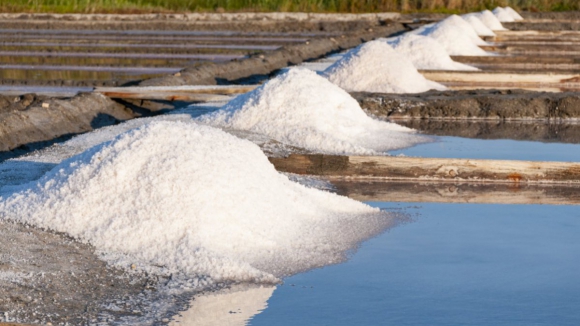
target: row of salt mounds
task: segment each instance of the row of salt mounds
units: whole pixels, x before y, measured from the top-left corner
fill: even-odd
[[[479,36],[496,36],[496,34],[488,27],[477,17],[471,14],[467,14],[460,16],[467,22],[468,22]]]
[[[0,200],[0,217],[65,233],[95,246],[104,259],[119,266],[130,266],[134,263],[144,270],[152,266],[165,266],[165,272],[212,281],[243,281],[274,282],[279,277],[343,260],[347,251],[352,249],[361,241],[377,234],[396,222],[394,216],[351,199],[297,184],[277,172],[257,146],[217,129],[188,122],[153,122],[122,134],[113,140],[94,147],[83,153],[62,162],[37,182],[25,185],[20,191]]]
[[[501,7],[496,7],[492,12],[497,18],[500,22],[514,22],[515,20],[513,16],[503,8]]]
[[[508,6],[507,6],[503,8],[507,13],[511,15],[511,17],[516,21],[520,21],[525,19],[516,11],[512,8]]]
[[[250,131],[268,136],[280,142],[314,151],[331,154],[357,154],[370,155],[384,152],[389,150],[407,147],[429,139],[415,134],[413,130],[395,124],[375,120],[367,116],[356,101],[347,92],[310,70],[298,68],[293,68],[271,80],[251,92],[239,96],[217,111],[197,118],[199,122],[229,129]],[[373,72],[381,71],[378,66]]]
[[[445,49],[439,42],[432,38],[424,36],[407,33],[397,37],[384,40],[400,54],[411,61],[417,69],[426,70],[455,70],[474,71],[479,69],[468,65],[453,61]]]
[[[482,49],[477,45],[487,45],[487,43],[480,38],[470,24],[460,17],[456,15],[452,15],[444,20],[422,30],[419,34],[433,38],[443,45],[447,52],[451,55],[476,56],[484,56],[489,54]]]
[[[413,63],[402,54],[397,52],[388,44],[381,39],[365,43],[350,51],[341,59],[326,69],[322,74],[335,84],[348,91],[392,93],[421,93],[431,89],[444,90],[444,85],[428,80],[418,72]]]
[[[493,31],[499,31],[506,30],[501,23],[497,18],[492,12],[488,10],[484,10],[484,11],[473,13],[467,14],[463,16],[472,16],[476,17],[486,26]]]

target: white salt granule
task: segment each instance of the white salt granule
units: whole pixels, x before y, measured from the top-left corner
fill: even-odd
[[[497,18],[492,12],[488,10],[484,10],[484,11],[473,13],[468,14],[468,15],[472,15],[480,19],[483,24],[493,31],[497,31],[506,30],[501,23]]]
[[[104,143],[61,163],[38,181],[21,186],[20,190],[0,200],[0,217],[65,233],[95,246],[111,263],[126,267],[134,264],[147,270],[147,266],[163,266],[164,270],[188,277],[204,276],[216,281],[246,281],[271,282],[282,276],[340,261],[359,242],[383,230],[394,222],[392,216],[351,199],[297,184],[277,172],[257,146],[216,129],[192,122],[151,122],[120,135],[112,141]]]
[[[504,8],[500,7],[496,7],[492,12],[497,18],[500,22],[514,22],[515,20],[510,13],[505,10]]]
[[[453,15],[437,23],[420,31],[419,34],[433,38],[443,45],[449,55],[480,56],[489,55],[477,45],[486,45],[487,43],[477,36],[475,31],[470,24],[457,15]]]
[[[318,152],[332,154],[375,154],[398,148],[404,148],[429,139],[415,134],[413,130],[395,124],[375,120],[367,116],[356,101],[347,92],[310,70],[296,68],[276,77],[251,92],[241,95],[230,102],[220,110],[200,117],[196,121],[227,129],[244,130],[265,135],[280,142]],[[382,71],[379,66],[375,71]],[[359,78],[356,74],[353,78]]]
[[[476,16],[472,14],[467,14],[460,16],[467,22],[468,22],[479,36],[495,36],[496,34],[489,28]]]
[[[400,36],[391,38],[385,40],[390,45],[399,53],[411,61],[416,68],[422,70],[462,70],[469,71],[480,70],[474,67],[453,61],[445,49],[439,42],[432,38],[425,36],[407,33]]]
[[[376,92],[389,93],[419,93],[433,89],[442,90],[446,88],[442,85],[428,80],[419,73],[411,61],[380,39],[365,43],[350,51],[342,58],[326,69],[322,74],[333,83],[348,91]]]
[[[511,15],[511,17],[516,21],[520,21],[525,19],[516,11],[512,8],[508,6],[507,6],[503,8],[507,13]]]

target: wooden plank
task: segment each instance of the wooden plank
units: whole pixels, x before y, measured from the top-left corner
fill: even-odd
[[[516,84],[522,84],[553,85],[575,87],[580,86],[580,74],[558,73],[550,73],[546,74],[530,72],[517,72],[469,71],[453,71],[423,70],[419,72],[427,79],[439,82],[483,83],[500,85],[505,83]]]
[[[407,182],[371,181],[359,180],[333,180],[332,183],[337,193],[361,201],[417,202],[454,203],[521,204],[576,205],[580,205],[580,194],[577,186],[542,185],[485,183],[438,183],[432,182],[426,183],[416,182],[412,183]]]
[[[316,154],[312,155],[300,155],[294,154],[284,158],[269,158],[278,171],[300,174],[318,175],[333,178],[373,178],[391,180],[411,180],[425,182],[491,182],[517,184],[524,183],[559,183],[580,185],[580,163],[489,160],[400,157],[388,156],[343,156]]]

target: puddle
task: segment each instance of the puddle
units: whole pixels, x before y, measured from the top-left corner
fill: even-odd
[[[372,205],[390,210],[419,213],[414,222],[393,229],[365,243],[348,262],[287,278],[268,301],[268,308],[250,321],[250,325],[531,325],[579,325],[580,313],[577,308],[580,303],[580,277],[577,272],[580,267],[580,222],[576,206],[547,206],[436,204],[372,203]]]

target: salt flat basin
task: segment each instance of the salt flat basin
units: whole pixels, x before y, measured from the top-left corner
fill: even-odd
[[[397,227],[363,244],[356,254],[347,262],[287,278],[267,302],[268,308],[250,320],[250,325],[517,325],[578,325],[580,321],[580,275],[576,272],[580,266],[580,223],[577,208],[572,206],[449,204],[386,203],[374,202],[370,205],[389,210],[418,214],[411,223]]]

